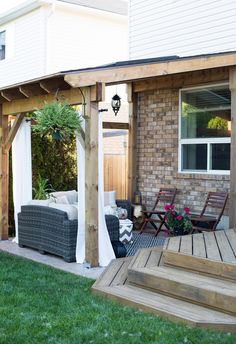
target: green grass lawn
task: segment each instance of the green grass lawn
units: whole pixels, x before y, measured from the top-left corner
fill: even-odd
[[[93,280],[80,277],[0,252],[0,344],[14,344],[49,343],[62,344],[98,343],[105,344],[122,343],[126,344],[133,343],[184,344],[188,343],[201,344],[213,343],[215,344],[236,344],[236,334],[224,333],[192,329],[186,326],[174,324],[157,317],[127,307],[123,307],[116,303],[91,294],[91,287]]]

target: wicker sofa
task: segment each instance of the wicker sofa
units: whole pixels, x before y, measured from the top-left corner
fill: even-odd
[[[75,261],[76,242],[77,238],[78,220],[69,220],[66,212],[46,206],[34,205],[26,205],[21,207],[21,211],[18,215],[18,224],[19,246],[24,248],[24,246],[34,248],[38,250],[42,253],[51,253],[63,257],[66,262],[71,262]],[[114,215],[105,215],[106,222],[111,241],[116,257],[122,257],[126,255],[126,250],[124,245],[119,240],[119,221]],[[131,209],[130,202],[126,201],[117,201],[117,205],[127,208],[128,216],[131,217]]]

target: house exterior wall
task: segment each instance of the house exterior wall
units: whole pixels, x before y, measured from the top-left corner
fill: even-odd
[[[137,185],[143,196],[143,203],[151,208],[155,202],[156,194],[161,187],[176,187],[178,190],[175,203],[178,207],[188,206],[192,212],[198,212],[202,210],[206,196],[209,191],[229,191],[229,187],[230,175],[215,175],[183,173],[178,173],[178,149],[179,89],[183,86],[203,85],[209,77],[209,81],[215,79],[214,83],[220,82],[220,77],[218,71],[210,72],[197,72],[180,77],[176,83],[173,76],[169,83],[174,85],[174,87],[165,86],[169,84],[163,80],[163,88],[161,83],[156,82],[160,88],[137,93],[137,116],[138,120],[137,141],[137,164],[138,178]],[[227,227],[227,219],[223,219],[221,227]],[[227,208],[225,213],[227,216]]]
[[[236,50],[236,2],[229,0],[201,0],[195,1],[191,0],[148,0],[144,1],[140,0],[130,0],[129,17],[129,55],[130,59],[148,58],[160,56],[168,56],[172,55],[189,56],[216,52],[231,51]]]
[[[60,5],[56,6],[54,13],[48,17],[47,32],[47,73],[58,71],[96,66],[103,64],[110,63],[115,61],[127,59],[128,53],[128,39],[127,34],[128,30],[126,17],[101,11],[67,4],[66,6]]]
[[[20,82],[61,71],[95,66],[121,60],[127,59],[128,55],[128,30],[127,17],[122,15],[86,7],[61,2],[53,4],[45,4],[12,20],[0,25],[0,32],[6,30],[6,59],[0,61],[0,88]]]
[[[45,69],[45,50],[44,41],[45,43],[44,30],[45,20],[44,11],[39,9],[40,10],[35,10],[19,18],[0,27],[0,31],[6,30],[6,59],[0,61],[0,87],[13,84],[21,81],[35,78],[44,75]]]

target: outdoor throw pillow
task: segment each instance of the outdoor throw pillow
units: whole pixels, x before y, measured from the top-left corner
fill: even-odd
[[[104,192],[104,206],[107,207],[105,206],[117,207],[116,202],[116,191],[107,191],[109,192]]]
[[[113,215],[117,216],[116,211],[116,207],[112,207],[109,205],[108,205],[104,207],[104,211],[105,215]]]
[[[70,204],[66,196],[63,196],[55,198],[56,202],[54,203],[61,204]]]
[[[69,191],[64,191],[54,192],[50,193],[50,198],[54,198],[54,202],[56,197],[56,199],[59,197],[66,196],[67,200],[68,200],[69,204],[72,204],[78,201],[78,194],[76,190],[73,190]]]

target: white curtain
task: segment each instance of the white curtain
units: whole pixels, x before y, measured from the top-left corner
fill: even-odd
[[[98,160],[98,203],[99,219],[98,223],[99,229],[98,235],[99,261],[99,266],[107,266],[110,262],[115,256],[111,243],[107,229],[105,220],[104,207],[104,186],[103,155],[103,137],[102,118],[102,114],[99,113],[99,125],[98,129],[99,141],[98,149],[99,153]],[[82,141],[79,137],[77,140],[77,150],[78,172],[78,233],[77,238],[76,257],[77,263],[85,263],[85,155],[84,146]]]
[[[107,266],[110,262],[115,256],[111,243],[107,228],[105,219],[104,206],[104,164],[103,141],[103,130],[102,117],[102,113],[99,113],[99,126],[98,131],[99,129],[98,138],[99,136],[98,145],[98,200],[99,222],[99,265],[102,266]]]
[[[13,141],[12,146],[12,159],[13,181],[13,190],[14,212],[15,220],[16,236],[14,241],[18,243],[18,226],[17,215],[21,210],[21,206],[28,203],[32,198],[32,168],[31,145],[31,126],[30,121],[23,120],[23,121]]]
[[[77,170],[78,178],[77,176],[78,186],[78,232],[77,236],[76,255],[76,259],[77,263],[84,263],[85,259],[85,152],[83,140],[81,136],[76,137],[77,155]],[[82,126],[84,129],[84,123],[83,121]]]

